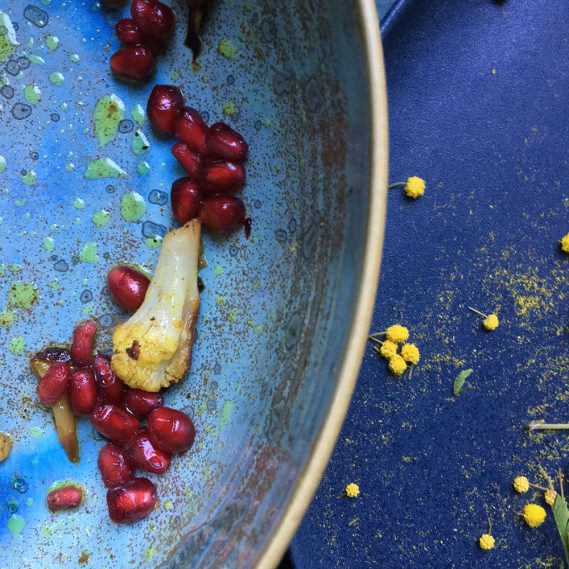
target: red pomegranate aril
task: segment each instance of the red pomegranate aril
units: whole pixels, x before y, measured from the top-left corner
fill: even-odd
[[[95,321],[90,320],[79,323],[75,328],[73,334],[73,338],[70,352],[73,360],[78,366],[87,366],[92,364],[94,360],[94,340],[98,327]]]
[[[171,453],[180,453],[188,449],[193,445],[196,431],[193,423],[189,416],[181,411],[175,409],[164,407],[153,410],[148,418],[148,431],[152,440],[156,446]]]
[[[137,467],[148,472],[156,474],[164,474],[169,467],[171,462],[171,454],[161,449],[154,445],[149,436],[148,431],[142,430],[133,436],[129,441],[125,449],[126,454],[130,461]]]
[[[198,111],[190,107],[184,107],[176,121],[175,128],[175,134],[176,138],[190,147],[190,149],[199,154],[206,154],[206,139],[208,127]]]
[[[79,506],[83,501],[84,497],[84,493],[83,489],[77,486],[69,484],[50,491],[47,496],[47,504],[50,511],[55,512],[70,509]]]
[[[219,122],[212,125],[207,132],[206,140],[207,154],[212,157],[225,160],[238,162],[246,160],[248,156],[248,144],[240,134],[224,123]]]
[[[98,461],[98,466],[104,483],[107,488],[114,488],[121,485],[134,478],[135,473],[134,468],[128,460],[123,450],[116,446],[111,444],[107,444],[100,450]]]
[[[116,523],[127,524],[135,522],[145,518],[154,510],[157,502],[157,492],[156,487],[151,481],[146,478],[135,478],[118,487],[108,490],[107,495],[107,502],[109,514],[112,521]]]
[[[177,87],[169,85],[158,85],[153,88],[147,104],[147,117],[153,129],[158,133],[174,135],[175,130],[176,121],[183,107],[183,96],[181,92]]]
[[[110,360],[107,356],[97,355],[93,365],[95,372],[98,385],[99,397],[99,402],[102,404],[108,403],[119,404],[122,400],[125,387],[124,383],[114,373],[111,366]]]
[[[51,363],[47,371],[37,385],[37,391],[40,401],[46,405],[53,405],[61,398],[67,389],[71,373],[69,362],[62,362],[56,361]]]
[[[106,404],[96,408],[90,416],[91,422],[101,435],[113,442],[119,445],[123,445],[127,443],[132,436],[138,431],[140,424],[138,419],[126,411],[112,404]]]
[[[72,410],[75,415],[87,415],[91,413],[96,405],[98,396],[96,383],[93,371],[90,369],[81,369],[73,372],[70,378],[68,388],[69,402]]]
[[[124,18],[119,20],[115,26],[115,34],[121,43],[127,45],[136,45],[144,43],[144,36],[142,31],[133,19],[128,18]]]
[[[131,4],[131,16],[142,30],[144,33],[161,40],[168,40],[172,37],[175,27],[175,15],[172,9],[165,4],[157,0],[133,0]]]
[[[174,217],[178,223],[183,224],[197,217],[200,211],[200,189],[197,182],[188,177],[184,177],[177,180],[173,183],[171,191],[171,203]]]
[[[203,190],[210,194],[215,194],[219,193],[228,194],[238,191],[245,185],[246,177],[244,166],[240,163],[234,162],[204,160],[201,165],[200,172],[200,179]]]
[[[163,406],[164,400],[162,393],[156,392],[149,392],[139,389],[126,387],[125,394],[124,393],[123,404],[126,410],[140,419],[144,418],[153,410]]]
[[[242,201],[238,198],[234,196],[216,196],[207,199],[202,202],[200,216],[204,227],[210,231],[217,232],[230,233],[240,228],[245,222],[245,207]]]
[[[187,144],[183,143],[177,143],[172,146],[171,152],[181,165],[186,171],[189,177],[195,179],[199,176],[200,160],[199,154],[193,152]]]
[[[143,303],[150,281],[146,275],[130,266],[124,265],[119,265],[111,269],[107,275],[107,286],[110,294],[118,305],[127,310],[137,310]]]
[[[141,44],[139,45],[126,45],[113,54],[110,59],[111,70],[115,76],[121,79],[131,81],[147,81],[153,73],[155,68],[155,57],[151,49]]]

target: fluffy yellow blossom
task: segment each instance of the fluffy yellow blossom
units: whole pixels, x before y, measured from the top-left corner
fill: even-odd
[[[493,313],[489,315],[484,319],[483,324],[484,328],[488,331],[493,331],[497,329],[499,325],[499,320],[496,314]]]
[[[401,355],[407,363],[415,365],[419,362],[420,358],[420,353],[418,347],[412,343],[404,344],[401,348]]]
[[[544,499],[546,503],[550,506],[553,506],[555,502],[557,494],[554,490],[550,488],[545,491],[544,495]]]
[[[345,493],[347,497],[351,498],[355,498],[359,496],[360,492],[359,486],[358,485],[354,483],[349,483],[345,488]]]
[[[488,550],[493,549],[495,544],[495,540],[493,536],[489,534],[483,534],[479,539],[479,544],[480,548],[484,550]]]
[[[569,253],[569,234],[568,232],[560,241],[560,246],[562,251],[566,253]]]
[[[540,526],[545,520],[546,516],[546,512],[544,508],[536,504],[527,504],[524,508],[522,513],[524,520],[528,526],[534,528]]]
[[[382,343],[379,349],[379,354],[385,358],[389,359],[397,354],[397,344],[389,340],[387,340]]]
[[[389,363],[389,369],[393,375],[399,376],[403,374],[407,368],[407,364],[402,356],[396,354],[390,358]]]
[[[519,476],[514,479],[513,484],[514,490],[519,493],[524,493],[528,491],[530,486],[529,484],[529,480],[524,476]]]
[[[386,331],[386,336],[388,340],[397,344],[401,344],[407,341],[409,337],[409,332],[407,328],[401,325],[397,324],[389,327]]]
[[[408,178],[405,184],[404,189],[406,196],[410,198],[415,199],[424,195],[426,186],[425,180],[417,176],[413,176]]]

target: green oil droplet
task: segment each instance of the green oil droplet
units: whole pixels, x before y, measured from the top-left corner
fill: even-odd
[[[13,325],[16,319],[16,313],[10,310],[5,310],[1,312],[0,313],[0,325],[5,328],[8,329]]]
[[[79,255],[79,259],[81,262],[92,263],[98,263],[99,257],[97,251],[97,244],[94,242],[87,242],[81,251]]]
[[[38,426],[33,426],[29,427],[30,436],[35,439],[41,438],[44,434],[44,433],[43,429]]]
[[[21,176],[22,182],[26,185],[30,186],[34,185],[37,181],[37,176],[35,171],[33,170],[28,170],[30,171],[26,171],[26,173]]]
[[[6,160],[4,156],[0,155],[0,174],[5,172],[6,168],[7,168],[7,164]]]
[[[51,35],[47,35],[45,39],[47,47],[52,52],[56,50],[59,46],[60,41],[58,37]]]
[[[98,100],[93,114],[93,118],[95,127],[95,132],[101,147],[105,146],[115,138],[117,134],[120,122],[124,119],[125,113],[125,106],[122,100],[114,94],[110,94],[102,97]]]
[[[33,498],[29,497],[28,496],[25,503],[27,507],[31,507],[33,504]]]
[[[27,203],[27,198],[23,197],[22,197],[15,200],[15,204],[17,207],[21,207]]]
[[[162,237],[158,236],[155,236],[150,238],[146,238],[144,242],[149,249],[154,250],[158,249],[161,247],[162,241]]]
[[[67,172],[71,172],[75,170],[75,165],[72,163],[68,163],[67,165],[66,163],[65,169]]]
[[[24,91],[24,95],[27,101],[32,104],[38,104],[41,100],[41,91],[39,87],[35,84],[30,84],[25,86]]]
[[[218,49],[219,53],[228,59],[233,59],[236,55],[237,49],[234,45],[230,39],[224,38],[219,41],[218,45]]]
[[[27,46],[29,50],[33,49],[34,45],[34,39],[33,37],[29,37],[27,41]]]
[[[94,213],[92,217],[93,224],[99,227],[103,227],[109,223],[111,217],[109,212],[105,210],[101,210]]]
[[[61,109],[59,110],[66,111],[68,108],[68,104],[66,102],[62,102],[59,108]]]
[[[23,530],[26,524],[25,520],[20,515],[16,514],[12,514],[7,521],[7,527],[11,534],[13,539],[18,538]]]
[[[14,282],[10,287],[8,294],[8,303],[12,306],[23,309],[30,309],[37,300],[37,292],[35,284],[30,282]]]
[[[23,355],[26,345],[25,340],[22,336],[16,336],[10,339],[9,346],[9,351],[14,355]]]
[[[73,202],[73,207],[76,209],[81,210],[85,208],[85,202],[83,199],[79,198],[75,198]]]
[[[221,276],[223,273],[223,266],[219,265],[217,265],[213,270],[213,275],[216,276]]]
[[[90,161],[83,175],[85,179],[90,179],[113,178],[117,179],[122,178],[127,178],[127,172],[117,165],[114,161],[109,158],[103,158]]]
[[[222,110],[223,114],[228,117],[232,118],[236,116],[238,113],[238,106],[233,102],[228,102],[223,105]]]
[[[11,264],[8,266],[8,270],[9,270],[11,274],[16,275],[16,274],[20,274],[22,271],[23,270],[21,266],[17,264]]]
[[[267,118],[266,117],[263,121],[263,125],[265,128],[269,128],[272,124],[272,123],[271,119]]]
[[[9,60],[16,47],[19,45],[16,37],[16,33],[10,17],[4,12],[0,11],[0,64],[3,64]]]
[[[222,408],[221,413],[220,426],[222,427],[226,425],[230,418],[233,406],[232,402],[228,400],[226,400]]]
[[[145,161],[139,163],[137,167],[137,171],[140,176],[144,176],[148,173],[150,169],[150,165]]]
[[[52,72],[49,77],[51,83],[55,85],[59,86],[63,84],[65,79],[64,78],[63,74],[60,72]]]
[[[33,54],[26,55],[27,58],[31,63],[39,65],[45,65],[45,61],[41,56],[33,55],[35,54]]]
[[[95,312],[95,306],[92,304],[94,303],[89,303],[83,307],[83,314],[86,316],[92,316]]]
[[[73,54],[70,54],[69,58],[72,63],[77,63],[80,61],[80,57],[79,54],[75,53],[71,53]]]
[[[131,111],[131,115],[134,121],[140,126],[144,124],[146,120],[146,116],[144,108],[139,104],[137,104]]]
[[[150,147],[150,143],[148,139],[144,133],[138,128],[134,136],[132,144],[132,149],[135,155],[139,155],[147,152]]]
[[[46,252],[50,253],[54,251],[55,245],[54,240],[53,238],[48,236],[43,239],[43,247]]]
[[[58,280],[58,279],[54,278],[48,285],[48,288],[53,291],[55,291],[59,289],[60,284]]]
[[[45,6],[50,6],[52,1],[53,0],[41,0],[41,4]]]
[[[121,214],[124,220],[128,222],[136,222],[146,213],[146,204],[143,197],[138,192],[129,192],[122,196],[121,203]]]
[[[31,216],[32,215],[28,212],[27,212],[23,214],[22,217],[23,220],[29,220]]]

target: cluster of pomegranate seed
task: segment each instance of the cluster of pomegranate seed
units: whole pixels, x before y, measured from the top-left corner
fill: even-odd
[[[38,397],[44,405],[54,405],[66,392],[73,414],[77,416],[89,416],[92,425],[109,442],[99,451],[98,466],[104,483],[107,488],[107,501],[110,518],[116,523],[127,524],[144,518],[155,508],[157,501],[156,485],[146,478],[136,477],[136,469],[155,474],[164,474],[170,466],[174,454],[185,452],[192,446],[195,438],[195,428],[189,416],[178,410],[165,407],[163,395],[128,387],[113,373],[109,356],[95,352],[96,321],[89,320],[81,323],[75,328],[70,351],[60,349],[37,386]],[[52,511],[78,506],[82,498],[81,491],[66,486],[48,494],[48,505]],[[126,306],[132,309],[140,297],[140,289],[128,287],[120,296]],[[136,270],[129,267],[116,267],[123,270],[123,286],[138,278],[138,274],[130,275],[125,269]]]
[[[158,0],[132,0],[131,7],[131,18],[120,19],[115,26],[115,34],[123,46],[111,56],[110,63],[111,69],[114,75],[124,80],[137,81],[147,81],[154,72],[157,56],[163,52],[167,44],[174,34],[175,26],[175,14],[171,8]]]
[[[171,200],[174,217],[181,225],[199,216],[204,227],[211,232],[231,233],[248,223],[243,201],[234,195],[245,186],[246,178],[244,163],[248,156],[248,144],[240,134],[221,121],[208,126],[196,109],[184,105],[184,98],[179,88],[169,85],[156,85],[152,91],[147,106],[147,114],[150,124],[157,133],[173,136],[177,139],[171,151],[188,175],[173,182],[171,193]]]

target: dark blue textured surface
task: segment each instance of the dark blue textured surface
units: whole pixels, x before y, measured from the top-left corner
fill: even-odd
[[[567,471],[569,440],[562,436],[529,437],[523,427],[532,419],[567,420],[568,408],[569,357],[567,327],[568,259],[559,252],[558,239],[569,231],[569,33],[569,4],[564,0],[516,0],[500,5],[490,0],[403,1],[385,22],[384,37],[390,108],[390,178],[393,183],[415,174],[427,179],[426,196],[412,203],[398,190],[391,190],[382,274],[373,325],[375,331],[397,322],[407,325],[423,356],[411,380],[396,380],[388,375],[385,364],[368,349],[350,411],[331,462],[313,504],[290,549],[297,568],[558,567],[562,551],[550,512],[544,526],[532,530],[524,526],[517,513],[530,501],[544,504],[540,491],[514,496],[510,481],[520,473],[539,483],[538,464],[553,474],[560,467]],[[492,334],[484,333],[468,305],[500,313],[501,327]],[[457,399],[451,397],[453,380],[459,369],[474,368],[468,387]],[[477,546],[477,538],[486,531],[490,515],[497,548],[483,553]],[[341,496],[344,486],[357,481],[363,494],[353,501]]]

